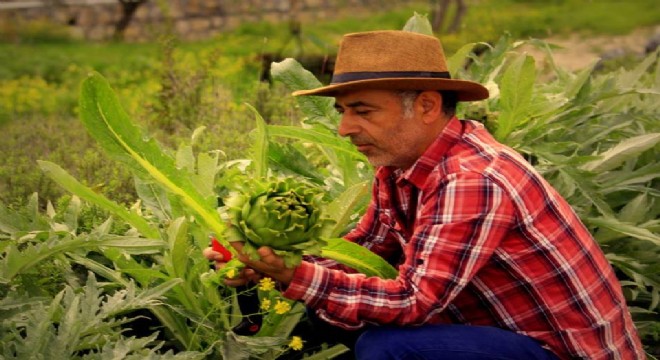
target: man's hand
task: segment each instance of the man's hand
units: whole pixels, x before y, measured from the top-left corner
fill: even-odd
[[[231,244],[237,251],[239,255],[238,259],[247,265],[245,271],[250,270],[258,272],[270,277],[284,285],[288,285],[291,281],[293,277],[295,269],[286,267],[283,259],[279,256],[275,254],[271,248],[264,246],[260,247],[257,252],[261,259],[255,261],[251,260],[242,252],[243,244],[242,242],[232,242]]]
[[[240,273],[230,279],[226,278],[224,281],[225,285],[235,287],[237,295],[238,305],[243,317],[240,323],[232,329],[235,334],[245,336],[252,336],[259,332],[261,328],[263,317],[260,311],[260,302],[258,294],[253,284],[257,282],[262,276],[254,270],[243,266],[237,266],[236,259],[232,259],[232,254],[213,237],[211,239],[211,246],[203,250],[203,255],[209,260],[213,261],[217,269],[223,268],[229,262],[233,262],[234,269],[241,268]],[[239,257],[237,260],[242,261]]]
[[[226,286],[236,287],[245,285],[250,282],[257,283],[263,276],[253,269],[246,267],[239,274],[235,276],[231,279],[226,279],[225,282]],[[216,269],[220,269],[224,267],[228,260],[224,258],[223,254],[219,252],[213,250],[213,247],[209,246],[203,250],[203,256],[209,260],[209,261],[213,261]]]

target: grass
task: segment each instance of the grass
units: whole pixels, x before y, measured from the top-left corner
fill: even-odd
[[[497,40],[503,32],[509,32],[515,38],[558,36],[579,33],[586,35],[604,34],[617,35],[628,33],[636,28],[660,25],[660,14],[655,0],[633,0],[629,1],[611,0],[526,0],[468,0],[468,9],[459,34],[451,35],[438,34],[444,41],[446,50],[450,53],[465,43]],[[0,80],[23,75],[39,76],[56,81],[68,64],[86,65],[103,72],[113,72],[119,69],[142,69],[153,65],[153,60],[158,57],[158,43],[135,44],[110,42],[102,43],[89,43],[72,40],[60,41],[44,35],[50,33],[45,25],[41,25],[43,36],[28,34],[29,39],[21,41],[0,32]],[[343,33],[384,29],[400,29],[413,12],[429,14],[429,6],[427,0],[398,6],[394,8],[373,12],[344,11],[345,16],[331,20],[303,19],[303,52],[324,54],[334,52],[338,40]],[[224,56],[232,57],[239,56],[252,57],[257,54],[281,50],[288,39],[288,26],[276,23],[260,22],[240,25],[237,29],[206,40],[180,44],[180,49],[192,52],[209,47],[220,47]],[[294,55],[297,51],[293,43],[289,43],[284,52]],[[61,34],[61,30],[55,30],[55,34]]]

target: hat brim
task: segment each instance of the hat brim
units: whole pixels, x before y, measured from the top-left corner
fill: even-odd
[[[422,78],[385,78],[383,79],[374,79],[353,81],[344,83],[332,84],[314,89],[293,91],[292,96],[335,96],[340,93],[348,91],[370,89],[393,90],[436,90],[455,91],[457,94],[458,101],[477,101],[489,98],[489,92],[483,85],[470,81],[454,79]]]

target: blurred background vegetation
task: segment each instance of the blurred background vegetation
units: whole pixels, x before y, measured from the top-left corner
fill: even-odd
[[[300,31],[294,40],[289,24],[262,21],[241,24],[234,30],[197,41],[181,41],[171,32],[165,31],[154,42],[85,41],[73,36],[66,25],[40,21],[24,23],[13,29],[6,23],[0,25],[0,128],[4,136],[0,146],[0,201],[6,204],[22,204],[32,192],[38,192],[42,199],[56,200],[63,192],[42,175],[35,165],[37,159],[54,161],[88,184],[117,200],[130,203],[135,197],[130,174],[115,165],[102,154],[81,127],[76,114],[79,83],[90,70],[99,71],[111,81],[131,115],[161,141],[167,144],[175,144],[190,135],[197,126],[207,126],[214,137],[197,146],[223,150],[229,158],[238,157],[247,145],[246,134],[254,124],[243,103],[255,105],[265,118],[272,123],[297,123],[299,119],[291,98],[279,87],[264,81],[264,64],[279,57],[295,57],[310,69],[332,58],[341,35],[348,32],[382,29],[400,29],[413,13],[427,14],[438,21],[436,12],[443,1],[420,1],[389,7],[385,10],[369,9],[342,12],[341,16],[321,21],[300,20]],[[443,28],[436,29],[447,53],[451,54],[467,42],[494,42],[505,32],[518,39],[627,34],[637,29],[657,26],[660,22],[660,14],[655,0],[616,1],[557,0],[551,1],[495,0],[466,0],[464,4],[466,9],[457,27],[453,22],[457,7],[452,5],[446,10]],[[628,54],[627,60],[616,59],[616,66],[633,64],[639,57]]]

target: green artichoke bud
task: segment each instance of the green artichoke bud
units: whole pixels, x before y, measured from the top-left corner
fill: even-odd
[[[250,180],[247,188],[244,192],[231,194],[225,201],[225,207],[231,226],[228,226],[225,236],[228,241],[245,241],[244,253],[253,259],[259,259],[256,250],[262,246],[271,247],[277,254],[283,257],[287,266],[294,266],[300,263],[303,251],[309,254],[319,255],[321,250],[325,243],[320,237],[324,227],[330,225],[332,221],[322,217],[323,197],[321,190],[305,183],[291,178],[283,178],[265,182]]]

